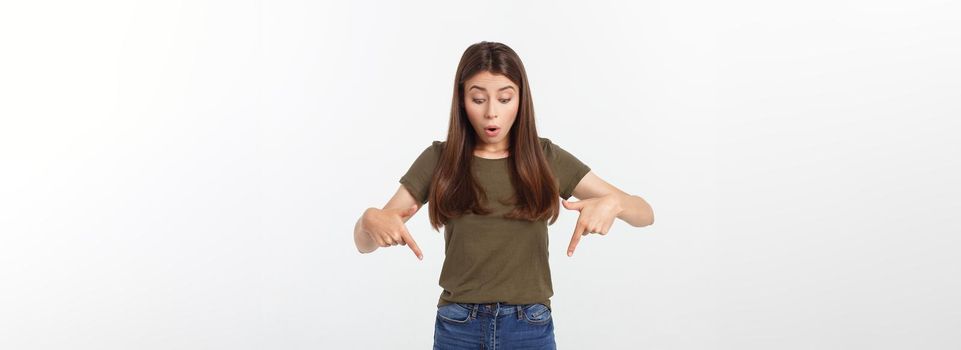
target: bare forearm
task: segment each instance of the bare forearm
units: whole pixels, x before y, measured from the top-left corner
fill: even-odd
[[[365,213],[360,217],[355,225],[354,232],[354,240],[358,250],[361,253],[369,253],[374,251],[379,247],[374,240],[370,238],[368,234],[364,231],[363,224],[364,215],[368,215],[366,210]]]
[[[623,194],[619,195],[620,205],[623,209],[616,217],[635,227],[642,227],[652,225],[654,220],[654,215],[652,207],[642,198],[640,196],[634,195]]]

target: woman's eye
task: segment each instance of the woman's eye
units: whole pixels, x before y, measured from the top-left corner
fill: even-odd
[[[511,99],[500,99],[500,102],[504,104],[508,103],[508,101],[509,103]]]
[[[480,104],[484,102],[486,100],[482,99],[473,99],[473,102],[477,104]]]

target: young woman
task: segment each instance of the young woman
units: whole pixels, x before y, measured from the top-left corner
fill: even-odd
[[[445,257],[439,281],[443,290],[439,298],[434,337],[434,349],[520,348],[555,349],[550,298],[553,294],[548,257],[547,226],[555,222],[559,213],[558,197],[564,198],[563,207],[580,213],[567,252],[571,257],[581,237],[591,233],[606,235],[616,217],[635,227],[652,225],[653,209],[639,196],[629,195],[601,179],[583,162],[548,139],[539,137],[536,128],[530,87],[522,61],[510,47],[499,43],[482,42],[469,46],[462,56],[456,72],[447,141],[435,141],[420,154],[399,181],[401,185],[383,209],[367,208],[355,227],[355,243],[360,253],[369,253],[380,247],[407,245],[419,259],[423,258],[421,250],[405,227],[405,222],[429,201],[429,221],[435,230],[444,225]],[[581,201],[567,202],[572,195]]]

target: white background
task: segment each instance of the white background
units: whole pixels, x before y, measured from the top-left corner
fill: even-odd
[[[566,210],[550,230],[555,334],[561,349],[956,349],[961,347],[961,224],[957,219],[961,203],[961,5],[955,1],[651,1],[625,5],[602,2],[331,3],[262,1],[57,2],[6,1],[0,12],[0,349],[425,349],[431,347],[444,236],[429,227],[425,208],[407,224],[426,255],[422,262],[402,245],[359,255],[352,240],[353,224],[366,207],[381,207],[399,186],[399,178],[430,141],[445,139],[455,65],[466,46],[484,40],[504,42],[520,53],[529,73],[540,132],[588,164],[601,178],[652,203],[657,223],[638,229],[618,220],[607,236],[586,236],[572,259],[564,255],[577,214]]]

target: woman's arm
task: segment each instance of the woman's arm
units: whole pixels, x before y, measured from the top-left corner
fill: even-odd
[[[582,200],[608,196],[622,209],[616,217],[635,227],[642,227],[652,225],[654,221],[654,215],[652,207],[640,196],[628,194],[600,178],[593,171],[589,171],[580,181],[576,186],[572,194],[575,198]]]
[[[571,194],[581,200],[577,202],[562,202],[566,209],[579,211],[579,215],[567,253],[568,257],[572,256],[582,236],[592,233],[603,235],[607,234],[615,219],[620,219],[635,227],[641,227],[653,224],[653,209],[640,197],[627,194],[601,179],[592,172],[588,172],[579,182]]]
[[[636,195],[629,195],[625,193],[617,194],[620,199],[623,210],[617,217],[622,220],[635,227],[651,226],[654,222],[654,217],[653,210],[649,204],[641,197]]]
[[[414,198],[402,184],[385,206],[381,209],[371,207],[367,209],[356,222],[354,230],[354,238],[356,247],[360,253],[369,253],[374,251],[379,247],[388,247],[392,245],[384,242],[379,242],[372,237],[371,232],[372,225],[383,225],[384,222],[389,222],[389,216],[394,215],[398,215],[401,220],[401,226],[409,220],[421,207]],[[423,256],[416,244],[411,237],[409,242],[393,242],[396,244],[409,245],[414,252],[419,258]],[[381,227],[379,231],[389,230]],[[406,231],[406,227],[401,227],[404,231]],[[408,209],[414,207],[413,211]]]
[[[354,238],[355,244],[359,252],[363,254],[373,252],[378,248],[377,244],[367,233],[363,226],[363,221],[369,214],[370,209],[376,209],[372,207],[367,209],[357,221],[354,230]]]

